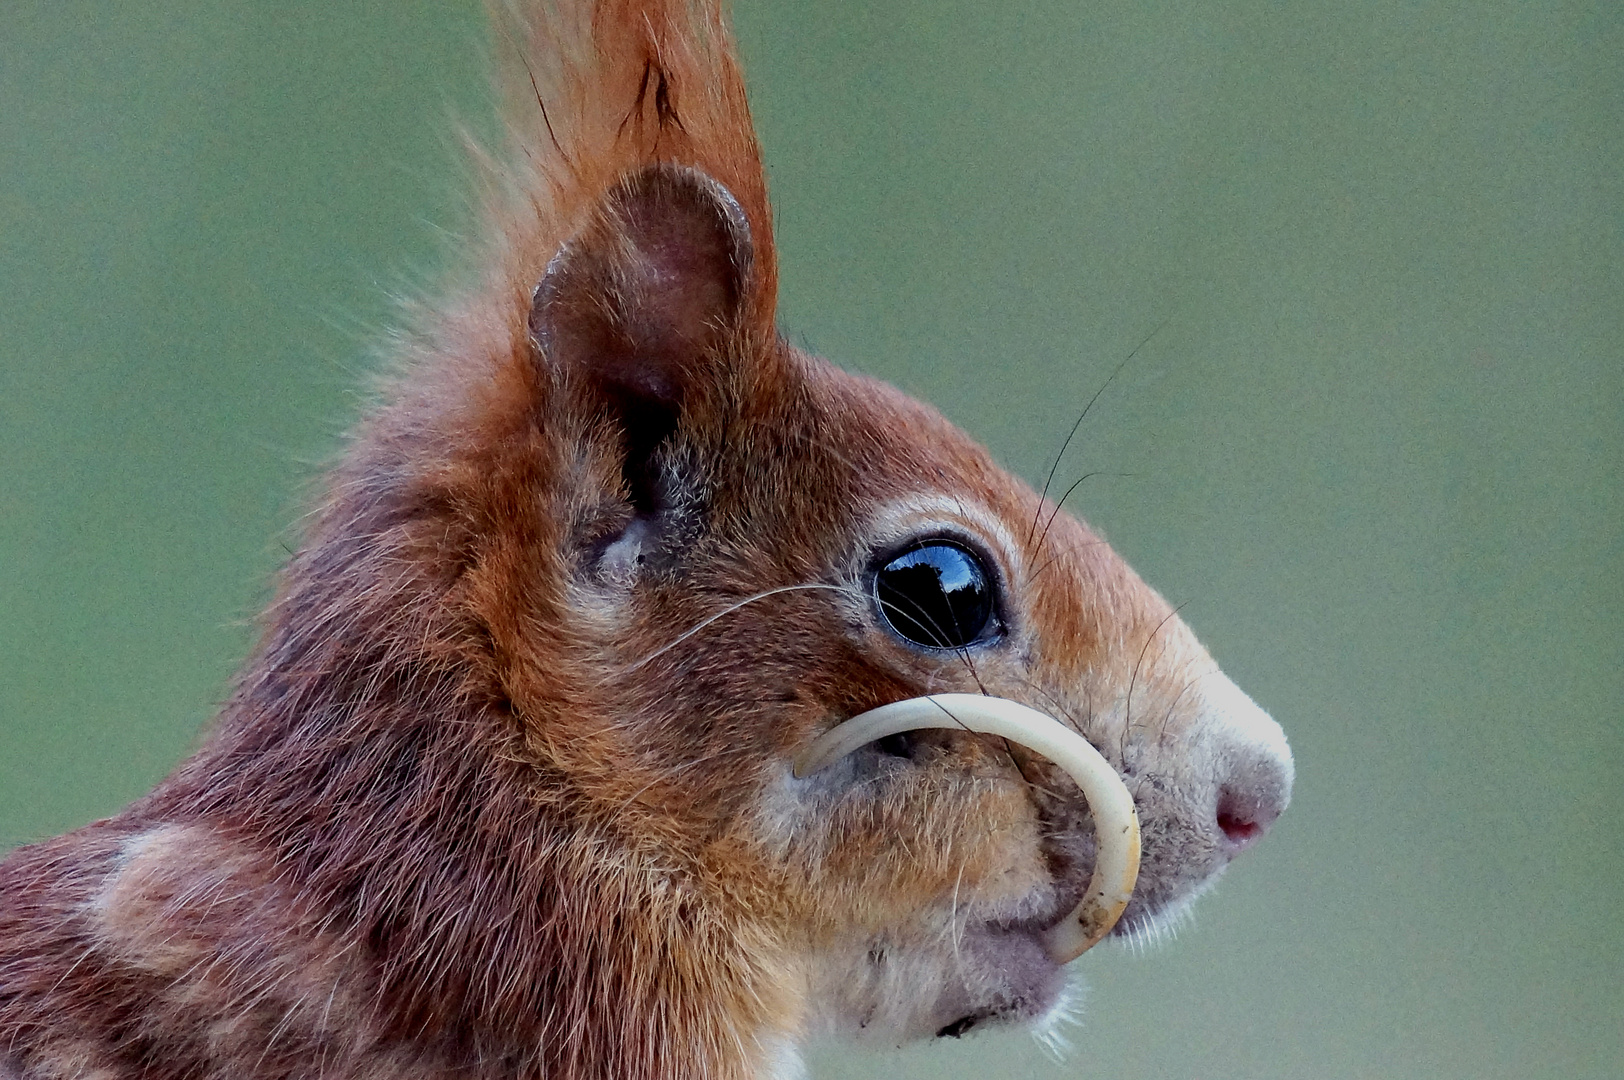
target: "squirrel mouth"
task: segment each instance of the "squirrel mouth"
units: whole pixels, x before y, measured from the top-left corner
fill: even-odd
[[[854,716],[822,735],[803,751],[793,766],[796,777],[808,776],[868,743],[927,727],[996,735],[1028,748],[1067,772],[1083,792],[1095,824],[1096,858],[1087,890],[1072,911],[1039,934],[1043,949],[1054,965],[1068,964],[1109,934],[1132,898],[1140,861],[1140,829],[1132,798],[1122,780],[1097,749],[1073,729],[1036,710],[1009,699],[971,694],[938,694],[902,700]],[[977,1018],[967,1017],[946,1026],[939,1035],[961,1035]]]
[[[1051,954],[1045,927],[1002,927],[994,923],[967,928],[960,941],[959,970],[974,973],[957,986],[945,987],[935,1003],[932,1027],[935,1037],[960,1037],[987,1022],[1041,1024],[1065,998],[1067,982],[1062,965]]]

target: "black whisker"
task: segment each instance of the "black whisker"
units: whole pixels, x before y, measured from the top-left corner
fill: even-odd
[[[1155,337],[1171,320],[1171,316],[1153,328],[1115,368],[1087,403],[1068,433],[1046,476],[1026,541],[1026,546],[1030,546],[1041,514],[1042,505],[1063,457],[1089,412],[1115,378],[1149,341]]]
[[[1119,748],[1119,754],[1125,756],[1126,752],[1126,740],[1132,726],[1132,698],[1139,670],[1151,644],[1167,624],[1176,617],[1178,613],[1189,601],[1185,601],[1170,610],[1148,636],[1132,671],[1125,704],[1125,712],[1122,742]]]

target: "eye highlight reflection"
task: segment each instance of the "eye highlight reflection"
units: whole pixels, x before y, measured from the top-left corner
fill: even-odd
[[[957,649],[982,639],[996,626],[993,579],[979,557],[961,544],[939,539],[920,542],[891,558],[875,574],[875,595],[882,616],[891,628],[910,643],[926,648]]]

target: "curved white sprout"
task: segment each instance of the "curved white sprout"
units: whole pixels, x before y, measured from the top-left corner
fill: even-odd
[[[963,730],[999,736],[1027,747],[1066,771],[1081,788],[1095,822],[1096,860],[1086,893],[1073,911],[1044,933],[1044,944],[1051,958],[1061,964],[1070,962],[1104,937],[1118,920],[1132,895],[1140,863],[1139,825],[1131,795],[1105,758],[1077,732],[1044,714],[1009,699],[969,694],[939,694],[898,701],[852,717],[815,740],[798,758],[793,769],[797,777],[813,773],[864,745],[893,734],[927,728]]]

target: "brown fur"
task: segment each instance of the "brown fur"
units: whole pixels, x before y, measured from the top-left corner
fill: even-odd
[[[1187,629],[1086,527],[1042,502],[927,406],[793,350],[774,331],[776,271],[764,179],[731,42],[714,3],[609,1],[500,15],[511,147],[487,166],[488,222],[480,280],[427,318],[384,405],[362,425],[266,615],[264,636],[204,748],[120,816],[15,853],[0,866],[0,1076],[38,1078],[396,1077],[746,1077],[768,1070],[782,1043],[896,1014],[896,1032],[964,1014],[1036,1018],[1021,942],[1072,902],[1092,859],[1086,806],[1051,767],[999,742],[946,734],[920,739],[912,760],[860,755],[803,784],[787,764],[808,739],[858,710],[927,691],[985,689],[1073,721],[1131,779],[1146,825],[1146,875],[1130,921],[1177,903],[1228,859],[1213,808],[1252,798],[1249,820],[1265,826],[1284,803],[1290,772],[1214,722],[1198,687],[1215,669]],[[923,528],[987,546],[1006,581],[1006,639],[995,649],[925,654],[883,629],[861,582],[876,551]],[[942,1004],[908,1019],[909,971],[931,969],[943,931],[976,937]]]

